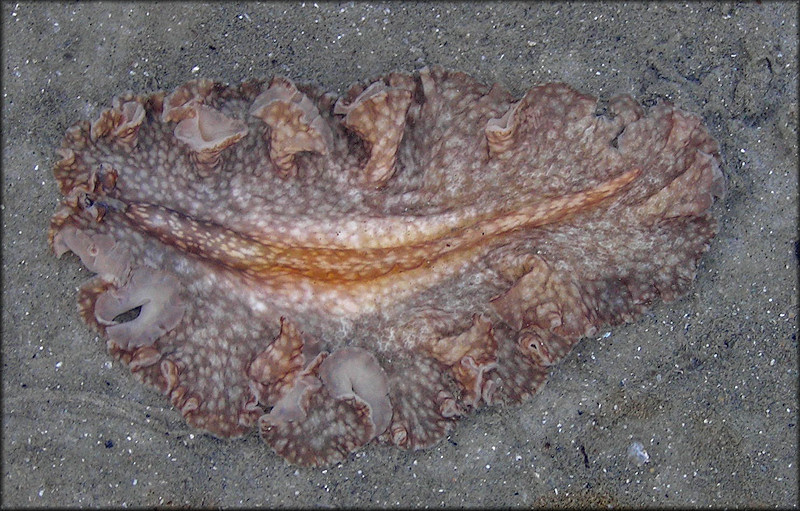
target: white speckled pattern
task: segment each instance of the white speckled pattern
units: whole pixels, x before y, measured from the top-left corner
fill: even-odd
[[[602,325],[634,320],[654,299],[672,300],[687,290],[717,225],[707,208],[725,191],[716,146],[697,117],[664,104],[646,111],[628,97],[612,98],[606,115],[597,114],[597,100],[561,84],[544,84],[515,99],[498,86],[487,87],[462,74],[434,68],[413,75],[396,73],[353,87],[341,99],[279,77],[233,87],[204,80],[190,82],[169,95],[121,96],[93,123],[81,121],[67,131],[54,172],[65,198],[52,220],[50,239],[57,256],[72,250],[96,276],[82,286],[78,297],[82,318],[106,338],[111,354],[126,363],[140,380],[161,390],[192,426],[222,437],[241,436],[257,426],[264,439],[289,462],[306,465],[332,464],[371,440],[419,449],[438,441],[460,416],[483,404],[514,403],[534,393],[544,381],[548,367],[564,357],[579,339]]]

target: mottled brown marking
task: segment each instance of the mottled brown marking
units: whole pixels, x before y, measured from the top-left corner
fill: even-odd
[[[95,276],[79,288],[80,317],[107,340],[109,353],[130,367],[138,379],[163,393],[191,426],[221,437],[236,437],[257,429],[267,443],[291,463],[316,466],[338,462],[370,441],[417,450],[437,443],[465,413],[484,405],[516,403],[534,394],[542,386],[549,367],[565,356],[577,341],[605,325],[632,321],[657,300],[673,300],[689,290],[699,259],[717,230],[711,206],[725,192],[717,145],[698,117],[663,103],[646,110],[629,97],[610,98],[606,115],[597,115],[597,100],[561,84],[539,84],[518,100],[498,85],[488,87],[463,74],[432,67],[414,75],[395,73],[354,86],[341,98],[280,78],[233,86],[195,79],[169,94],[122,95],[92,123],[82,120],[66,131],[53,172],[64,197],[52,219],[48,238],[57,256],[72,251]]]

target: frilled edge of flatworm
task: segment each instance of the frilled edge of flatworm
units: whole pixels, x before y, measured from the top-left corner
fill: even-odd
[[[629,126],[615,143],[622,149],[656,133],[665,146],[651,148],[653,153],[674,151],[683,154],[685,167],[668,183],[647,197],[629,197],[632,207],[628,219],[652,229],[666,264],[613,279],[585,279],[580,273],[532,252],[500,246],[485,257],[506,290],[491,299],[488,312],[473,315],[467,324],[444,311],[426,311],[411,320],[415,331],[425,333],[413,356],[387,361],[387,355],[352,346],[323,351],[319,340],[306,338],[290,319],[280,318],[280,333],[252,358],[245,371],[249,394],[233,424],[226,418],[217,422],[198,415],[202,398],[181,384],[182,367],[162,355],[158,346],[177,330],[190,305],[177,278],[164,271],[140,265],[108,234],[87,234],[84,227],[102,222],[114,199],[95,200],[116,188],[117,171],[109,166],[90,167],[81,160],[81,149],[103,138],[127,154],[136,150],[140,128],[150,117],[174,124],[174,136],[184,145],[199,177],[218,171],[227,151],[248,134],[244,122],[217,109],[219,98],[228,93],[225,86],[206,80],[195,80],[166,95],[121,95],[92,123],[80,122],[67,131],[54,172],[65,200],[51,222],[50,243],[58,256],[72,250],[96,276],[79,289],[79,307],[82,318],[108,340],[109,351],[129,366],[137,378],[162,390],[192,425],[221,436],[237,436],[256,425],[265,441],[291,463],[314,466],[335,463],[371,440],[414,449],[427,447],[442,439],[460,415],[485,404],[517,402],[535,393],[545,380],[548,367],[564,357],[580,338],[593,334],[600,325],[631,321],[658,297],[668,301],[685,293],[694,277],[697,262],[717,228],[707,209],[725,191],[715,142],[702,129],[698,118],[661,104],[648,114],[629,98],[616,98],[608,104],[618,123]],[[319,111],[324,107],[364,144],[364,157],[354,185],[380,189],[394,175],[397,152],[414,94],[435,94],[437,80],[446,73],[437,68],[421,71],[418,78],[395,73],[368,85],[357,85],[335,103],[327,96],[309,97],[286,78],[275,78],[267,88],[260,81],[243,84],[237,93],[253,100],[248,114],[262,119],[274,171],[286,179],[297,175],[297,159],[306,154],[329,155],[333,149],[332,132]],[[489,157],[514,163],[515,150],[535,127],[542,95],[564,93],[565,85],[538,86],[483,128]],[[508,93],[495,86],[488,94],[504,98]]]
[[[296,156],[301,153],[309,152],[327,155],[333,146],[333,136],[328,125],[324,121],[314,103],[289,80],[281,77],[275,77],[267,89],[257,96],[250,109],[250,115],[260,118],[268,127],[264,134],[269,143],[269,155],[280,177],[293,177],[297,175]]]
[[[406,115],[411,104],[415,83],[412,77],[396,74],[392,74],[387,79],[374,82],[356,96],[352,97],[357,89],[351,89],[347,96],[338,100],[333,109],[334,114],[343,115],[343,124],[362,138],[369,149],[369,156],[360,176],[360,183],[369,186],[379,187],[390,179],[395,170],[396,154],[403,136],[406,122]]]
[[[305,343],[297,329],[282,318],[280,334],[268,348],[256,356],[248,369],[253,391],[261,403],[269,407],[270,412],[260,417],[259,426],[262,438],[289,462],[305,465],[316,466],[340,461],[351,452],[384,432],[390,423],[393,414],[386,374],[374,355],[365,349],[356,347],[343,347],[331,353],[321,352],[313,356],[304,353]]]
[[[122,349],[129,351],[144,347],[153,346],[158,339],[178,325],[187,307],[181,295],[181,285],[175,277],[165,272],[150,268],[132,265],[130,254],[116,243],[111,236],[104,234],[89,235],[68,224],[55,234],[52,241],[54,250],[59,257],[68,250],[78,255],[86,267],[97,275],[82,286],[79,292],[80,312],[85,321]],[[118,319],[125,314],[133,312],[133,317]]]

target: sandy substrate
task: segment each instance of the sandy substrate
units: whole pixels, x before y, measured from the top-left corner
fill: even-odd
[[[257,4],[119,3],[64,4],[3,2],[3,277],[2,358],[3,404],[3,506],[105,505],[434,506],[608,506],[797,506],[797,385],[798,156],[797,147],[797,7],[794,3],[728,4],[560,5],[496,3],[418,4]],[[721,230],[701,264],[692,293],[675,303],[659,304],[634,324],[601,330],[596,338],[586,339],[552,374],[546,389],[521,406],[485,409],[463,420],[451,435],[430,450],[416,451],[370,446],[337,466],[315,470],[290,467],[253,434],[240,440],[221,440],[191,431],[161,395],[138,384],[125,368],[111,361],[101,341],[78,319],[74,290],[90,275],[72,254],[57,260],[46,246],[46,229],[59,197],[51,171],[60,137],[75,120],[94,117],[119,92],[167,90],[200,76],[232,82],[280,74],[342,93],[350,83],[398,69],[408,72],[433,63],[465,71],[488,83],[499,82],[518,96],[536,82],[563,81],[604,99],[626,92],[647,104],[666,99],[701,115],[721,145],[729,193],[717,206]]]

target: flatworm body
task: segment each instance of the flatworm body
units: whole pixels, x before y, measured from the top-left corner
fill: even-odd
[[[717,145],[696,116],[662,103],[646,111],[626,95],[603,105],[563,84],[539,84],[518,100],[498,86],[486,87],[464,74],[433,67],[412,75],[395,73],[353,87],[341,98],[279,77],[233,87],[205,80],[191,81],[169,94],[121,95],[94,122],[80,121],[65,133],[54,172],[64,198],[50,225],[49,239],[57,256],[72,250],[96,276],[81,286],[78,298],[81,317],[107,340],[109,351],[140,380],[164,393],[191,426],[220,437],[236,437],[255,429],[284,458],[299,465],[330,465],[370,441],[417,449],[437,443],[461,416],[482,405],[517,402],[537,392],[550,366],[563,358],[577,341],[603,325],[631,321],[657,299],[672,300],[686,292],[695,276],[697,262],[717,230],[709,206],[725,192]]]

